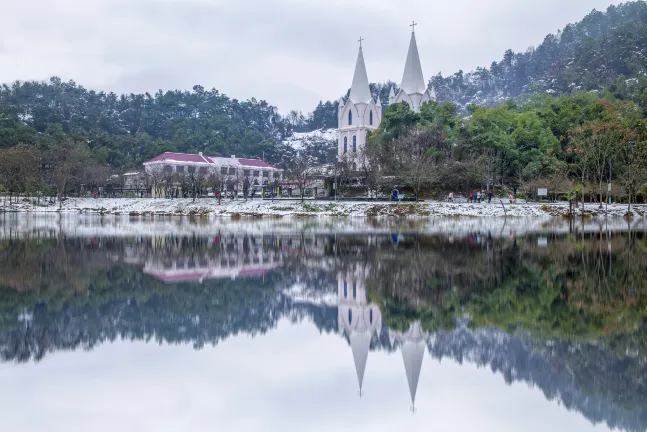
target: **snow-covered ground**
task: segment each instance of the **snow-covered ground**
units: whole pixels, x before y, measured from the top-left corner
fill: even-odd
[[[69,198],[63,202],[60,212],[69,213],[147,215],[187,215],[191,214],[228,217],[235,216],[273,217],[292,216],[338,216],[363,217],[400,216],[418,218],[427,218],[451,216],[480,217],[538,217],[561,216],[568,212],[568,203],[556,203],[541,205],[532,203],[520,204],[512,204],[507,201],[476,204],[427,201],[418,203],[398,202],[367,202],[307,200],[303,202],[296,200],[223,200],[221,204],[214,198],[191,199],[107,198]],[[59,212],[58,203],[36,205],[33,200],[22,199],[11,204],[0,200],[0,212]],[[627,212],[627,205],[612,205],[601,209],[595,204],[586,205],[585,211],[592,216],[604,216],[623,217]],[[633,206],[634,216],[643,217],[647,211],[647,205]]]
[[[322,141],[333,142],[337,140],[337,129],[322,129],[309,132],[296,132],[290,137],[283,142],[296,150],[300,150],[309,144],[314,144],[322,142]]]

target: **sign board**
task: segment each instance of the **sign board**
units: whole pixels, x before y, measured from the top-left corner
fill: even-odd
[[[546,196],[548,195],[548,191],[547,188],[538,188],[537,191],[537,195],[540,196]]]
[[[538,247],[542,247],[543,248],[547,247],[548,241],[549,240],[545,237],[539,237],[537,241],[537,243]]]
[[[611,183],[608,183],[608,192],[610,193],[612,191],[611,187]]]

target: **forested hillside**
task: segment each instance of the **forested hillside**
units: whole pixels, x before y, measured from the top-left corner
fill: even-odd
[[[516,53],[511,50],[506,51],[501,61],[492,63],[489,67],[478,67],[475,71],[468,73],[460,71],[448,76],[437,75],[429,81],[429,88],[434,87],[440,102],[452,102],[464,109],[470,104],[493,106],[520,95],[542,92],[554,94],[563,94],[578,90],[599,90],[609,87],[614,91],[618,86],[634,97],[638,97],[647,85],[647,2],[640,0],[609,7],[605,13],[594,10],[578,23],[570,24],[556,34],[549,34],[537,48],[531,47],[524,52]]]
[[[549,34],[539,46],[517,53],[507,50],[499,62],[495,61],[488,67],[478,67],[472,72],[459,71],[450,75],[439,74],[429,79],[428,90],[435,89],[439,103],[450,102],[457,105],[459,112],[465,115],[470,104],[482,106],[497,106],[510,99],[543,92],[558,96],[576,91],[603,90],[609,89],[627,98],[638,100],[647,86],[647,2],[640,0],[609,7],[606,12],[594,10],[578,23],[570,24],[556,34]],[[336,116],[325,117],[332,107],[336,107],[338,102],[320,102],[309,117],[295,111],[290,114],[289,119],[295,130],[304,131],[327,127],[337,127]],[[388,103],[388,90],[396,83],[390,82],[371,84],[371,90],[374,97],[379,93],[382,103]]]
[[[85,143],[96,161],[117,168],[138,167],[144,161],[165,151],[194,152],[202,151],[206,154],[243,156],[276,158],[281,140],[290,134],[290,126],[281,116],[276,108],[263,101],[251,100],[242,102],[228,97],[217,90],[206,90],[200,86],[194,86],[192,91],[159,91],[153,95],[148,93],[123,95],[88,90],[72,81],[64,82],[54,76],[49,82],[18,82],[0,87],[0,149],[20,144],[36,144],[47,147],[53,141],[68,138]]]

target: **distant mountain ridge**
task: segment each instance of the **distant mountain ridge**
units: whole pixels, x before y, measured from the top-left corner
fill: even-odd
[[[601,90],[608,88],[613,92],[621,86],[623,92],[634,98],[640,98],[647,86],[647,2],[639,0],[609,7],[605,12],[594,10],[578,23],[568,25],[556,34],[549,34],[537,48],[531,47],[521,54],[508,49],[500,62],[494,62],[488,67],[479,67],[473,72],[465,73],[461,70],[449,76],[436,75],[430,79],[428,86],[435,88],[438,101],[455,103],[463,110],[470,104],[492,106],[520,96],[544,92],[555,95],[581,91]]]
[[[594,10],[580,21],[569,25],[555,34],[548,34],[538,47],[530,47],[524,52],[516,53],[510,49],[505,52],[501,61],[493,61],[489,67],[478,67],[472,72],[459,71],[446,77],[440,73],[428,80],[428,90],[434,89],[439,103],[449,102],[456,104],[460,112],[467,113],[468,105],[497,106],[509,100],[540,93],[555,95],[569,94],[575,91],[602,91],[608,89],[621,98],[647,99],[647,4],[644,0],[636,0],[607,8],[606,12]],[[321,128],[337,128],[336,110],[338,101],[320,102],[308,117],[297,111],[292,111],[287,118],[295,131],[309,131]],[[390,81],[386,83],[370,83],[373,97],[379,96],[383,104],[387,102],[390,88],[398,89],[397,84]]]

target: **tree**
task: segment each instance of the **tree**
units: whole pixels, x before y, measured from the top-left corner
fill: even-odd
[[[383,177],[383,171],[379,162],[379,158],[376,153],[375,146],[367,145],[360,149],[357,154],[356,158],[358,170],[357,171],[359,177],[367,189],[367,195],[369,198],[376,197],[381,184],[381,180]]]
[[[609,178],[608,174],[611,168],[610,162],[619,154],[619,149],[625,146],[631,135],[631,131],[617,120],[610,121],[599,121],[579,126],[572,131],[570,138],[573,148],[572,152],[576,154],[579,161],[579,169],[582,174],[582,181],[586,178],[585,173],[590,173],[590,178],[598,184],[599,203],[601,208],[603,201],[603,181]]]
[[[405,185],[411,188],[415,195],[416,201],[419,199],[420,191],[423,187],[431,183],[436,172],[435,168],[434,156],[429,154],[429,144],[424,133],[419,133],[415,132],[396,141],[398,151],[396,172]]]
[[[305,197],[305,192],[312,183],[316,172],[312,165],[310,158],[309,158],[301,152],[299,152],[292,162],[288,170],[288,178],[297,185],[301,200],[304,201]]]
[[[59,209],[62,208],[62,197],[66,194],[69,183],[79,179],[83,169],[90,157],[87,147],[82,144],[66,139],[51,146],[48,152],[47,163],[52,181],[56,188],[57,198],[59,202]]]
[[[244,198],[246,201],[248,197],[250,192],[250,181],[249,176],[245,176],[243,180],[243,186],[242,184]]]
[[[221,200],[223,191],[226,187],[228,181],[228,177],[226,173],[223,173],[221,169],[217,168],[209,174],[207,178],[207,182],[212,188],[215,194],[217,194],[218,200],[218,204],[221,204]]]
[[[164,195],[166,191],[165,177],[166,179],[166,170],[163,166],[157,165],[153,165],[151,168],[147,168],[145,176],[152,185],[152,189],[151,192],[154,198]]]
[[[17,146],[5,149],[0,149],[0,182],[10,194],[10,202],[11,204],[11,195],[29,191],[31,186],[35,184],[37,180],[38,166],[36,149],[31,146],[22,144]]]
[[[632,201],[647,183],[647,142],[636,135],[622,145],[618,153],[618,155],[623,165],[623,169],[619,178],[620,182],[624,187],[628,196],[628,212],[630,212]]]
[[[111,171],[109,167],[93,162],[91,162],[82,166],[79,175],[80,181],[82,185],[85,185],[90,192],[97,191],[101,188],[105,188],[106,185],[111,174]]]

